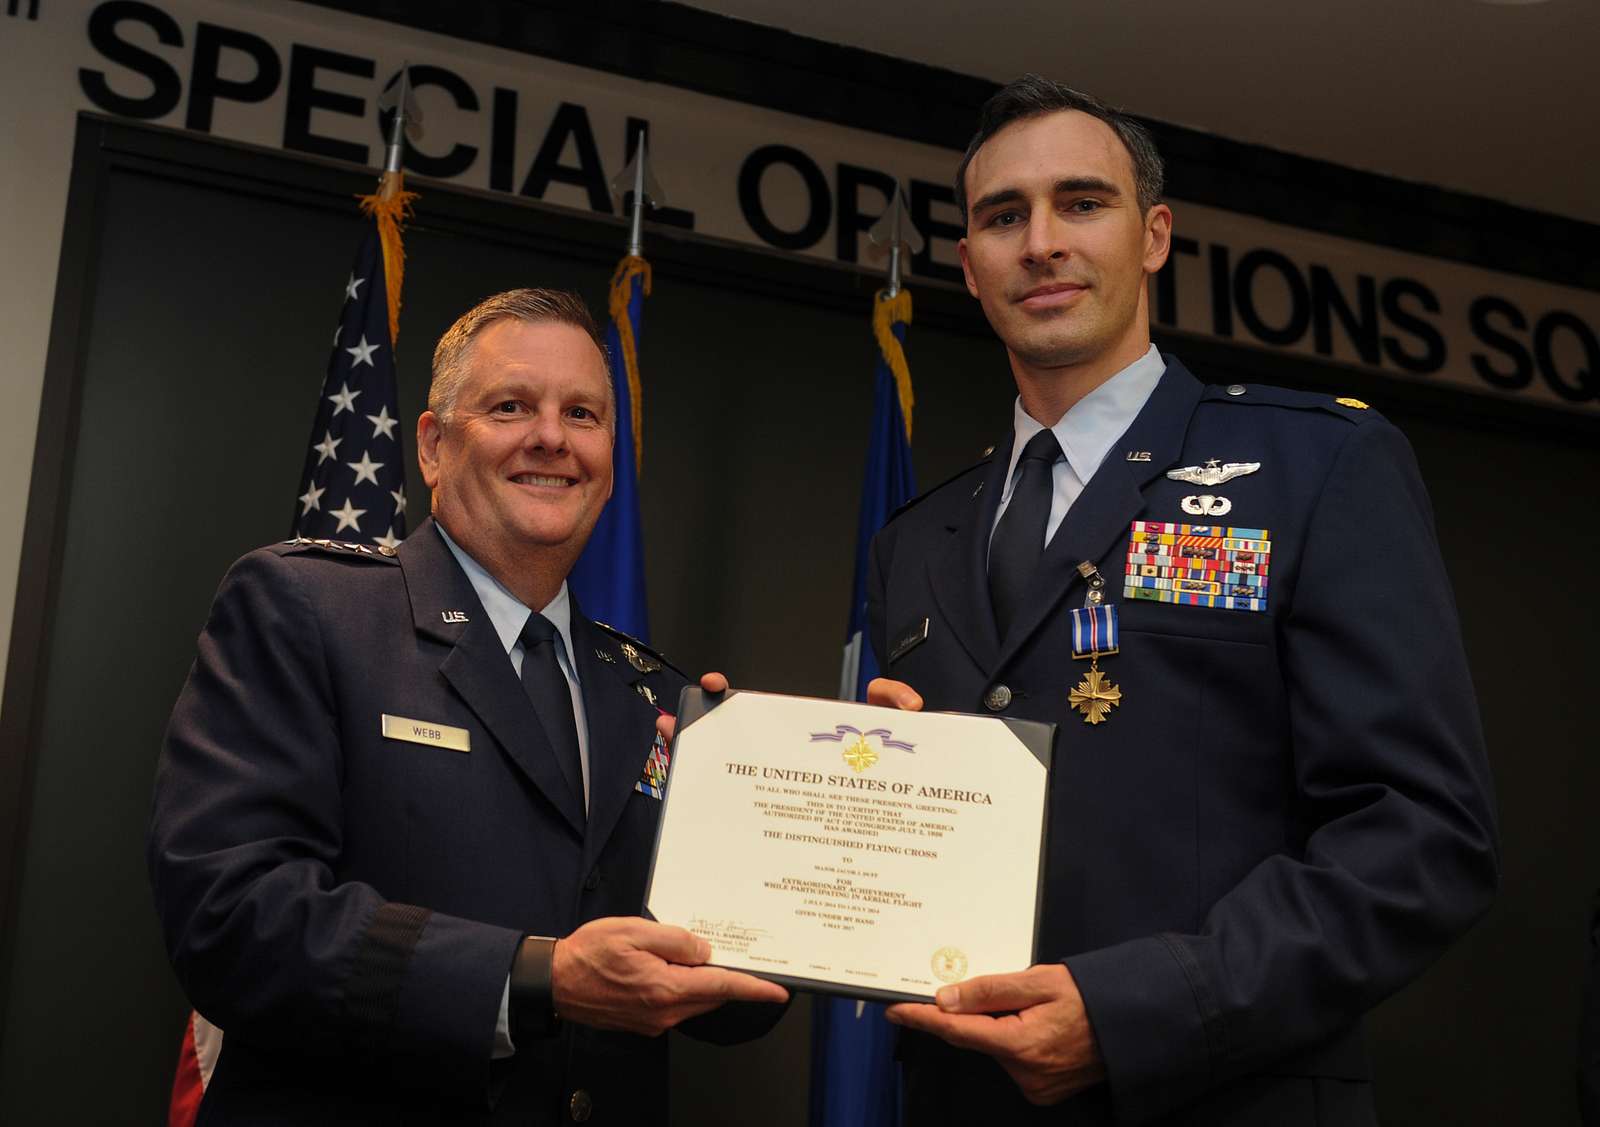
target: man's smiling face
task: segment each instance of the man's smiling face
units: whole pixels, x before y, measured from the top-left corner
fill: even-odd
[[[1144,349],[1148,332],[1144,280],[1165,262],[1171,213],[1161,204],[1144,213],[1138,205],[1131,156],[1114,131],[1102,120],[1068,109],[1021,119],[1000,130],[978,149],[966,171],[965,189],[969,204],[968,235],[958,244],[967,285],[1016,362],[1036,370],[1092,364],[1101,359],[1131,363]]]
[[[438,519],[464,548],[492,571],[515,566],[532,552],[561,547],[574,560],[588,538],[612,489],[613,436],[607,367],[599,350],[584,329],[556,321],[526,322],[508,317],[488,325],[472,341],[466,363],[470,366],[446,421],[426,412],[419,428],[419,458]]]

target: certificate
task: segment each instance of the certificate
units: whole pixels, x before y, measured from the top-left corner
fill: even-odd
[[[1053,725],[972,715],[908,712],[856,703],[739,691],[714,696],[693,688],[684,689],[645,904],[655,920],[684,927],[712,944],[711,962],[801,989],[881,1001],[927,1001],[942,984],[979,975],[1023,970],[1035,961]]]

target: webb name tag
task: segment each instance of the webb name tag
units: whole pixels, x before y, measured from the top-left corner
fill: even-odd
[[[381,717],[381,730],[384,737],[396,739],[463,752],[470,751],[469,730],[424,721],[384,714]]]

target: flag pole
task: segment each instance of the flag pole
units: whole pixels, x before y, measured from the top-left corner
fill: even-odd
[[[894,184],[888,207],[883,215],[868,232],[869,240],[875,247],[887,247],[885,299],[893,299],[900,295],[904,270],[903,253],[908,250],[913,255],[922,253],[926,242],[910,218],[903,187],[897,178]]]
[[[871,541],[893,512],[916,493],[910,444],[912,396],[910,375],[903,344],[912,311],[911,292],[902,285],[907,250],[917,254],[925,244],[909,218],[903,190],[896,181],[884,216],[868,231],[872,243],[887,256],[885,284],[874,296],[871,327],[879,350],[873,377],[872,411],[863,478],[852,598],[841,665],[840,699],[863,700],[865,684],[879,672],[878,658],[866,636],[869,562]],[[817,998],[813,1008],[810,1124],[814,1127],[870,1127],[899,1121],[899,1095],[894,1063],[894,1032],[883,1016],[883,1006],[842,999]]]
[[[646,190],[645,181],[648,158],[647,150],[648,140],[647,134],[640,132],[638,139],[638,147],[634,164],[634,175],[632,187],[632,201],[630,221],[630,230],[627,254],[631,257],[642,257],[642,227],[646,201]],[[656,206],[660,206],[659,201],[654,201]]]
[[[414,100],[409,79],[409,61],[403,62],[392,94],[387,89],[378,102],[380,111],[393,111],[383,168],[377,191],[361,198],[362,211],[376,221],[383,253],[391,347],[397,341],[404,272],[404,257],[401,230],[418,195],[404,189],[404,158],[407,139],[416,140],[423,135],[422,115]]]

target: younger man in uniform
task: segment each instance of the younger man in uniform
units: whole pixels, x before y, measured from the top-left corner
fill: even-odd
[[[1173,212],[1161,201],[1161,159],[1138,123],[1086,95],[1028,76],[990,100],[957,177],[968,226],[959,248],[968,286],[1006,347],[1018,392],[1011,430],[983,461],[909,505],[875,540],[869,606],[875,651],[888,659],[874,702],[1035,718],[1060,725],[1052,782],[1040,966],[943,988],[936,1006],[893,1006],[888,1016],[913,1031],[903,1042],[908,1124],[1165,1122],[1285,1127],[1376,1122],[1360,1018],[1420,972],[1487,908],[1499,875],[1490,778],[1450,589],[1433,535],[1431,510],[1407,442],[1394,427],[1358,401],[1253,385],[1206,385],[1150,344],[1147,285],[1169,254]]]

